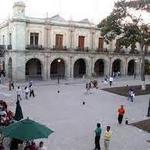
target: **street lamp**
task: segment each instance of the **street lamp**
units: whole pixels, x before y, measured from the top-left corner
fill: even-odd
[[[57,77],[58,75],[57,80],[58,85],[59,83],[59,77],[60,73],[59,75],[59,70],[57,70],[58,72],[58,73]],[[61,59],[58,59],[57,61],[59,67],[59,63],[61,62]]]

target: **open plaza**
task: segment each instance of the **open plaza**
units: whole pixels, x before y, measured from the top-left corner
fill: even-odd
[[[111,125],[112,137],[110,144],[110,150],[150,150],[150,143],[146,142],[150,139],[149,133],[143,131],[137,128],[130,125],[125,125],[125,118],[128,118],[129,124],[135,122],[143,120],[148,118],[146,117],[150,95],[136,96],[133,103],[127,100],[127,97],[121,96],[114,94],[101,90],[103,88],[109,87],[109,85],[103,83],[101,77],[98,81],[98,89],[93,88],[87,94],[85,87],[85,83],[89,81],[88,79],[66,80],[60,80],[60,84],[57,84],[57,80],[41,81],[33,81],[33,84],[35,92],[35,97],[26,100],[23,93],[23,98],[20,102],[23,111],[24,119],[28,117],[45,125],[54,131],[47,139],[39,139],[43,140],[48,150],[94,150],[94,139],[95,135],[94,131],[98,122],[100,122],[102,126],[102,133],[100,141],[102,150],[104,149],[103,135],[107,125]],[[4,92],[10,96],[5,100],[8,104],[9,109],[15,112],[16,102],[16,90],[9,91],[8,88],[7,83],[0,85],[0,90]],[[122,77],[114,80],[112,87],[118,86],[131,85],[139,85],[141,82],[139,78],[134,79],[131,77]],[[124,105],[126,111],[123,122],[120,126],[118,123],[117,118],[117,110],[120,105]],[[22,89],[28,84],[27,82],[25,83],[15,83],[15,86],[20,85]],[[149,78],[148,76],[145,83],[149,83]],[[86,103],[83,106],[83,100]]]

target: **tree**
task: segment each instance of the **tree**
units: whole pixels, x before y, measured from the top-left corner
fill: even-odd
[[[127,2],[124,0],[122,0],[115,3],[113,10],[109,16],[98,24],[98,26],[101,30],[101,32],[105,39],[107,43],[115,39],[119,43],[120,47],[126,47],[126,48],[130,47],[132,52],[134,53],[136,48],[136,44],[139,43],[140,47],[141,65],[141,75],[142,87],[143,91],[146,88],[145,83],[145,75],[144,71],[145,65],[145,50],[146,52],[149,44],[150,46],[150,31],[149,24],[145,23],[142,14],[143,11],[145,11],[149,14],[149,9],[147,9],[147,5],[150,6],[150,1],[146,0],[133,1]],[[134,15],[132,12],[140,11],[138,10],[142,11],[139,15]]]

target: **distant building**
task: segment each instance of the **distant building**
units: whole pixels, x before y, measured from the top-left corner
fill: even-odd
[[[117,42],[113,42],[108,45],[105,43],[100,31],[97,26],[91,23],[86,19],[79,21],[67,21],[59,15],[54,16],[50,18],[33,18],[25,16],[25,3],[20,1],[21,2],[15,2],[13,8],[13,13],[12,18],[5,22],[0,25],[0,51],[1,49],[5,50],[5,55],[1,56],[0,63],[1,69],[5,69],[7,76],[16,80],[23,80],[31,78],[41,78],[45,80],[52,78],[57,78],[58,76],[63,78],[90,77],[93,75],[98,76],[109,75],[113,72],[119,72],[123,75],[132,75],[136,72],[138,75],[140,72],[140,56],[138,50],[134,51],[127,49],[121,49],[117,46]],[[146,58],[149,63],[150,59],[147,54]]]

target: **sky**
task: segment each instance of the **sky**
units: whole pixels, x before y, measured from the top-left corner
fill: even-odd
[[[51,17],[57,14],[61,15],[61,16],[67,20],[71,20],[70,19],[77,21],[87,18],[92,22],[96,24],[97,24],[103,19],[107,16],[109,15],[112,10],[114,5],[114,1],[117,1],[115,0],[21,0],[24,1],[26,4],[26,16],[36,17],[41,18],[46,17],[46,15],[47,13],[49,17]],[[0,8],[0,22],[4,21],[3,20],[8,18],[12,13],[12,7],[14,2],[19,0],[0,0],[1,3]]]

